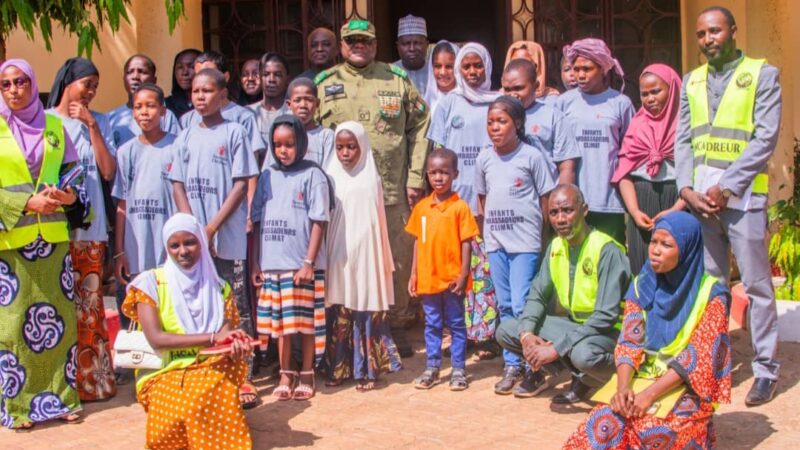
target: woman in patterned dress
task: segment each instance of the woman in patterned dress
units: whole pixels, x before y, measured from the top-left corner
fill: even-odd
[[[688,449],[715,448],[715,437],[712,417],[717,404],[730,402],[731,376],[731,360],[727,313],[729,294],[726,288],[704,271],[702,229],[698,220],[686,212],[672,212],[657,220],[649,247],[649,259],[627,293],[623,327],[615,353],[617,369],[616,393],[608,404],[599,404],[566,443],[564,449],[637,449],[641,448]],[[649,414],[649,410],[660,397],[678,386],[686,389],[664,419]],[[630,389],[633,377],[655,380],[639,394]]]
[[[57,418],[69,422],[79,422],[80,403],[76,386],[76,324],[73,271],[69,250],[68,224],[82,225],[88,211],[81,175],[63,177],[64,174],[80,174],[74,170],[78,155],[60,120],[46,113],[38,95],[38,87],[32,68],[25,60],[9,59],[0,67],[0,158],[3,162],[0,172],[0,320],[3,324],[0,328],[0,425],[22,431],[31,429],[35,423]],[[61,189],[61,181],[74,180]]]
[[[248,426],[238,396],[240,387],[246,380],[248,357],[252,351],[247,334],[237,327],[239,323],[238,311],[229,284],[218,276],[210,254],[204,227],[192,215],[177,213],[164,224],[162,239],[168,256],[164,266],[141,273],[129,284],[126,298],[122,306],[123,313],[138,323],[151,347],[162,352],[163,367],[157,370],[137,370],[136,390],[138,400],[147,413],[146,448],[153,450],[191,449],[250,449],[252,444]],[[231,343],[231,352],[207,357],[197,355],[204,347]]]

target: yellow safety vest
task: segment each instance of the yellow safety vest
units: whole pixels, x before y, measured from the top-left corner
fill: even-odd
[[[752,137],[755,127],[753,120],[756,90],[761,68],[766,61],[762,59],[752,59],[745,56],[735,70],[731,80],[725,90],[712,124],[709,119],[708,96],[707,84],[708,64],[703,65],[691,72],[686,88],[687,97],[690,110],[690,123],[695,172],[698,165],[702,164],[721,169],[726,169],[737,160]],[[767,194],[769,180],[766,172],[757,174],[752,184],[752,193],[757,194]]]
[[[556,291],[560,305],[570,313],[571,319],[578,323],[584,323],[594,311],[598,286],[598,269],[601,251],[606,244],[612,243],[625,252],[625,248],[610,236],[594,229],[587,237],[581,247],[574,275],[574,293],[570,289],[569,266],[569,243],[561,237],[557,237],[552,241],[549,259],[550,276]],[[621,329],[621,322],[622,306],[620,312],[620,318],[615,325],[616,330]]]
[[[6,121],[0,116],[0,188],[8,191],[33,194],[43,189],[44,183],[57,186],[65,149],[65,138],[61,119],[51,114],[45,114],[44,147],[44,154],[38,179],[34,184],[25,158]],[[52,243],[69,241],[69,233],[66,216],[62,208],[58,208],[54,214],[42,215],[32,212],[26,212],[9,231],[0,231],[0,251],[20,248],[32,243],[40,234],[45,241]]]
[[[148,380],[160,374],[173,370],[187,368],[197,360],[198,353],[203,347],[183,348],[162,351],[162,357],[163,365],[161,369],[154,370],[136,369],[136,388],[137,394]],[[175,311],[164,273],[164,269],[160,267],[153,270],[156,278],[158,301],[158,314],[163,331],[173,334],[186,334]],[[230,292],[230,286],[226,281],[222,289],[223,302]]]
[[[645,361],[641,364],[637,373],[637,377],[644,378],[657,378],[665,374],[668,369],[668,362],[685,349],[688,345],[692,334],[701,320],[706,308],[713,285],[718,282],[718,278],[704,274],[701,281],[693,307],[686,321],[672,342],[657,351],[650,351],[645,348]],[[633,278],[635,292],[638,297],[638,278]],[[647,313],[643,310],[643,315],[645,322]]]

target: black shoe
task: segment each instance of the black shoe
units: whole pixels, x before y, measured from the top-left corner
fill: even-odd
[[[752,386],[745,399],[745,404],[750,407],[764,404],[772,400],[776,394],[777,381],[764,378],[756,378]]]
[[[508,395],[512,393],[512,390],[516,382],[522,378],[522,370],[520,367],[512,366],[508,366],[504,369],[502,378],[494,387],[494,392],[499,395]]]
[[[518,398],[529,398],[537,395],[550,387],[549,383],[547,381],[546,377],[542,371],[535,371],[527,370],[521,382],[513,391],[513,395]]]
[[[402,358],[408,358],[413,357],[415,353],[412,347],[406,338],[406,334],[404,329],[400,328],[392,328],[391,331],[392,337],[398,350],[398,352]]]
[[[590,387],[582,383],[578,378],[573,376],[571,382],[569,391],[565,393],[554,396],[551,403],[563,405],[573,404],[585,399],[590,389]]]

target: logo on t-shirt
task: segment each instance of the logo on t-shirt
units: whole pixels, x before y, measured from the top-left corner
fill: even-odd
[[[216,152],[212,158],[213,162],[224,165],[228,164],[228,160],[226,156],[226,150],[225,146],[219,146],[219,147]]]
[[[510,198],[521,198],[525,196],[527,190],[523,188],[525,182],[522,178],[518,177],[513,180],[513,181],[509,189],[509,194],[508,194]]]
[[[534,134],[538,134],[541,128],[538,124],[534,124],[531,128],[531,132]]]
[[[303,191],[298,191],[293,201],[292,202],[292,207],[296,209],[306,209],[305,199],[305,195]]]
[[[455,129],[459,129],[463,127],[465,123],[464,118],[459,115],[455,115],[451,120],[451,127]]]

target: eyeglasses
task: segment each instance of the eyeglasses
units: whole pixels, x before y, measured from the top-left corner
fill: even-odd
[[[11,89],[12,84],[18,88],[16,89],[22,89],[30,83],[30,79],[26,77],[19,77],[12,80],[5,79],[0,81],[0,90],[5,92]]]
[[[343,39],[348,46],[353,46],[360,43],[366,45],[370,44],[375,40],[369,37],[363,36],[348,36]]]

